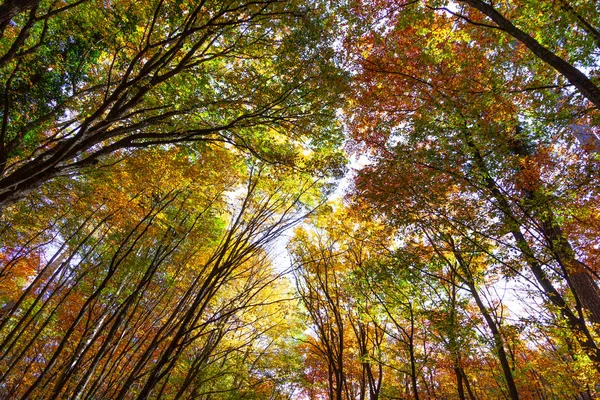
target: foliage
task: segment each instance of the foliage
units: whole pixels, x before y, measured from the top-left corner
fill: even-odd
[[[588,0],[512,0],[324,1],[270,0],[3,0],[0,9],[0,393],[2,399],[318,399],[341,400],[416,399],[593,399],[599,396],[600,366],[599,205],[600,5]]]

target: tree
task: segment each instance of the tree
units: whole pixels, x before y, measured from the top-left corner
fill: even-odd
[[[268,300],[263,292],[273,289],[275,278],[270,269],[264,246],[297,221],[319,196],[314,180],[300,174],[273,175],[274,167],[252,165],[249,160],[236,159],[226,149],[210,158],[195,161],[180,148],[139,152],[110,169],[94,171],[93,176],[83,175],[76,183],[69,179],[57,180],[45,187],[64,193],[65,184],[71,191],[60,200],[23,203],[19,208],[35,207],[47,225],[42,232],[22,231],[13,240],[23,243],[19,253],[42,254],[34,273],[5,306],[0,325],[3,396],[17,398],[36,396],[60,398],[65,396],[127,398],[163,397],[172,398],[191,397],[209,390],[210,385],[225,386],[230,376],[214,366],[231,359],[238,352],[250,351],[251,339],[271,331],[284,309],[269,310],[269,303],[278,304],[273,294]],[[2,216],[12,223],[11,232],[19,232],[20,209],[12,207]],[[249,390],[250,383],[240,382],[227,390]],[[100,197],[96,191],[102,184],[109,185]],[[262,362],[263,353],[253,357],[256,363]],[[240,189],[235,193],[225,194],[232,186]],[[273,393],[283,392],[281,387],[271,388]],[[249,376],[261,375],[248,369]],[[26,219],[23,228],[33,226]]]
[[[570,62],[564,59],[554,51],[550,50],[533,37],[516,26],[491,4],[478,0],[464,0],[463,3],[477,10],[493,21],[495,25],[486,27],[498,29],[508,34],[523,44],[534,54],[562,75],[586,98],[597,108],[600,108],[600,89],[596,83],[590,79]],[[552,15],[558,16],[569,25],[584,32],[584,40],[579,42],[583,42],[588,45],[595,42],[596,47],[600,49],[600,33],[591,23],[597,15],[599,9],[589,8],[587,9],[594,14],[585,17],[566,1],[560,1],[558,6],[549,4],[545,9]],[[452,13],[470,22],[470,16]],[[579,3],[574,6],[579,8]],[[486,26],[482,24],[478,26]]]
[[[340,139],[330,127],[332,98],[330,90],[342,83],[341,75],[328,60],[331,52],[327,35],[313,13],[321,14],[320,4],[308,9],[290,2],[269,1],[181,2],[150,1],[134,5],[126,1],[111,3],[91,1],[36,2],[28,13],[14,13],[1,42],[2,122],[0,148],[0,207],[4,208],[56,176],[77,174],[84,168],[103,163],[107,155],[120,151],[122,156],[142,147],[189,142],[189,148],[201,149],[212,143],[225,143],[242,148],[270,162],[293,164],[296,158],[301,167],[307,167],[298,156],[301,141],[310,141],[316,164],[326,169],[336,165],[319,158],[320,145]],[[328,82],[328,97],[322,96],[323,82]],[[4,5],[12,10],[10,1]],[[319,46],[309,46],[315,40]]]
[[[386,251],[385,244],[388,239],[384,230],[376,224],[360,223],[339,204],[333,204],[334,210],[328,205],[309,221],[313,224],[298,229],[290,245],[299,296],[307,312],[309,329],[315,333],[307,338],[306,350],[308,361],[307,372],[315,387],[319,383],[326,383],[327,394],[321,396],[332,399],[378,399],[382,390],[384,379],[382,355],[385,336],[384,330],[372,318],[371,313],[375,312],[376,307],[370,297],[364,294],[353,281],[359,270],[364,267],[370,258]],[[319,395],[318,387],[311,390]]]
[[[505,45],[480,26],[450,12],[436,10],[423,19],[424,26],[418,29],[407,23],[419,15],[410,5],[381,9],[393,21],[389,30],[374,29],[360,36],[355,45],[356,53],[363,49],[358,102],[350,105],[354,113],[353,130],[357,149],[361,146],[372,153],[372,164],[359,172],[356,186],[358,195],[369,198],[392,224],[409,225],[418,222],[424,225],[444,220],[457,235],[482,243],[492,237],[498,244],[507,276],[523,274],[525,266],[546,298],[549,309],[561,312],[566,324],[590,358],[597,366],[598,354],[595,316],[599,291],[594,266],[583,261],[589,243],[579,238],[583,231],[570,230],[570,237],[566,236],[561,225],[578,211],[569,193],[577,186],[590,194],[587,211],[598,207],[595,199],[597,174],[590,173],[580,180],[576,171],[591,170],[597,161],[592,154],[576,149],[572,138],[566,134],[578,117],[564,111],[562,100],[538,85],[550,75],[539,74],[540,66],[534,62],[526,63],[530,54],[517,46],[512,53],[482,50]]]

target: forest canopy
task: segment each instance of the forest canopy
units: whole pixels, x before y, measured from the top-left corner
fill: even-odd
[[[377,0],[137,0],[3,0],[0,11],[0,399],[303,399],[318,400],[449,399],[594,399],[600,396],[600,4],[592,0]]]

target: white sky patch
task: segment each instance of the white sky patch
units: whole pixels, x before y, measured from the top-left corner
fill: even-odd
[[[290,229],[281,234],[274,240],[265,247],[272,263],[273,269],[278,273],[284,273],[289,276],[290,269],[292,266],[292,259],[287,247],[290,241],[293,237],[293,228]]]
[[[350,156],[350,161],[348,170],[344,177],[340,181],[337,186],[336,190],[330,195],[329,200],[331,201],[338,200],[342,198],[347,194],[351,184],[356,175],[356,173],[372,163],[372,160],[367,155],[363,153],[364,154],[355,154]]]

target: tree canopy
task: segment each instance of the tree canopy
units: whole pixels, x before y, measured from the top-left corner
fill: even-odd
[[[347,0],[136,0],[3,0],[0,13],[0,399],[271,399],[275,400],[492,399],[594,399],[600,397],[600,5],[593,0]]]

